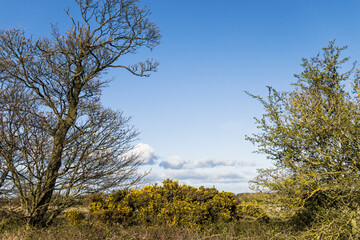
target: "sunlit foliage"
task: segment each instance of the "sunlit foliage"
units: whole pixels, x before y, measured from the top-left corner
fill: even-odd
[[[267,98],[251,95],[262,103],[266,112],[262,118],[255,120],[261,132],[247,138],[259,147],[259,152],[267,154],[268,158],[274,161],[275,168],[260,170],[259,175],[253,183],[256,188],[261,191],[271,193],[273,197],[266,199],[268,203],[268,209],[276,209],[276,215],[282,219],[291,219],[296,223],[309,229],[307,233],[310,238],[315,236],[348,238],[360,236],[356,225],[360,199],[359,189],[360,157],[360,90],[358,73],[353,74],[355,66],[347,65],[348,58],[340,58],[341,53],[345,48],[335,47],[334,42],[330,42],[329,46],[324,48],[322,53],[311,59],[303,59],[303,73],[294,76],[298,79],[293,85],[293,91],[281,92],[269,87],[269,93]],[[341,71],[342,66],[348,66],[351,71]]]
[[[130,190],[121,190],[105,196],[99,195],[93,198],[90,208],[94,218],[114,223],[119,223],[126,225],[160,226],[164,225],[170,226],[179,226],[199,229],[233,221],[238,221],[246,217],[253,220],[258,219],[266,219],[264,212],[256,203],[251,203],[237,202],[233,193],[224,191],[220,192],[214,188],[208,188],[202,187],[198,188],[186,185],[181,185],[176,181],[170,179],[163,181],[163,185],[157,185],[147,186],[139,190],[134,189]]]

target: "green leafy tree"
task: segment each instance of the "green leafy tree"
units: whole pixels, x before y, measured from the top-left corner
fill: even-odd
[[[267,98],[251,95],[262,103],[266,112],[260,119],[255,119],[260,132],[246,138],[258,146],[258,152],[266,154],[274,163],[274,168],[260,170],[258,177],[252,182],[258,190],[272,194],[271,200],[269,197],[269,209],[277,209],[277,215],[285,218],[297,216],[302,216],[301,221],[306,224],[313,222],[319,212],[331,208],[344,209],[350,213],[357,209],[357,203],[360,199],[359,189],[360,185],[359,177],[360,169],[360,94],[359,75],[353,72],[355,65],[348,71],[340,70],[349,58],[341,58],[340,54],[345,48],[334,47],[334,42],[330,42],[329,46],[324,48],[322,53],[310,59],[303,59],[303,72],[295,76],[298,80],[292,84],[293,90],[285,92],[280,92],[268,86],[269,93]],[[279,209],[285,210],[279,213]]]

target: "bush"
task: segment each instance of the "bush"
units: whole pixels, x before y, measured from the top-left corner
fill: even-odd
[[[248,215],[255,219],[265,217],[264,211],[256,205],[250,205],[248,206],[243,203],[238,204],[233,193],[227,192],[220,192],[214,188],[207,188],[203,187],[197,188],[186,185],[179,185],[178,181],[168,179],[164,181],[162,186],[157,185],[147,186],[139,190],[134,189],[128,190],[120,190],[108,195],[94,201],[90,205],[90,209],[93,217],[105,222],[118,223],[127,226],[133,225],[154,226],[159,226],[163,225],[170,226],[177,226],[202,229],[206,226],[212,226],[239,220]]]
[[[84,223],[85,223],[85,214],[79,211],[75,210],[68,210],[64,215],[66,216],[66,220],[76,226],[81,224]]]

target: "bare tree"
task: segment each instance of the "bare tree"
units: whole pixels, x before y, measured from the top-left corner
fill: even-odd
[[[1,122],[3,128],[0,137],[1,147],[0,152],[1,178],[3,189],[15,189],[26,209],[30,225],[46,224],[65,207],[69,204],[69,197],[116,187],[142,177],[135,172],[140,163],[136,156],[124,157],[124,153],[131,149],[131,143],[138,134],[128,124],[128,118],[123,117],[121,113],[103,108],[100,103],[101,90],[108,83],[100,78],[109,68],[123,68],[136,76],[146,76],[159,65],[156,61],[150,60],[127,66],[118,63],[121,56],[131,53],[136,53],[137,49],[143,46],[152,48],[159,43],[160,35],[156,25],[148,20],[149,10],[138,7],[138,0],[76,0],[81,12],[81,19],[75,19],[66,11],[72,22],[72,28],[62,35],[54,25],[51,38],[32,39],[19,29],[0,30],[0,78],[3,94],[1,105]]]

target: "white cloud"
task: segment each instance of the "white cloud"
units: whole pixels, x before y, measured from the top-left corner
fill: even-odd
[[[160,183],[166,179],[170,179],[179,180],[180,183],[183,183],[198,187],[200,186],[211,187],[215,186],[218,190],[225,190],[232,191],[236,193],[240,192],[249,191],[248,186],[248,181],[256,177],[250,172],[244,172],[239,169],[235,169],[232,167],[226,166],[224,167],[212,168],[204,170],[202,169],[167,169],[163,171],[151,172],[149,176],[148,175],[150,181]]]
[[[206,158],[195,160],[186,160],[182,158],[179,156],[174,156],[162,161],[159,166],[160,166],[166,169],[184,169],[205,168],[212,168],[222,166],[255,166],[255,163],[252,163],[244,161],[227,160],[221,159],[210,158]]]
[[[150,178],[154,181],[162,181],[169,178],[169,179],[182,180],[187,180],[192,181],[198,183],[225,183],[244,182],[248,182],[254,176],[248,172],[242,172],[242,171],[227,167],[221,167],[221,169],[213,169],[206,171],[199,169],[170,169],[160,172],[152,172]]]
[[[138,156],[141,160],[143,163],[143,165],[154,165],[159,158],[158,154],[156,152],[152,147],[147,144],[143,143],[138,143],[133,149],[126,153],[126,156]]]
[[[237,161],[230,161],[221,159],[209,158],[203,158],[205,159],[196,160],[189,163],[189,164],[191,167],[202,168],[210,168],[220,166],[235,166],[237,165]]]
[[[187,161],[186,161],[179,156],[173,156],[167,159],[168,160],[163,161],[158,165],[166,169],[180,169],[184,168],[184,167],[187,163]]]
[[[163,180],[168,179],[178,180],[182,183],[197,187],[203,186],[207,187],[211,187],[215,186],[217,189],[231,191],[236,193],[250,191],[248,187],[248,181],[252,179],[256,176],[256,172],[254,166],[256,166],[255,162],[220,159],[208,157],[200,159],[185,159],[177,155],[164,159],[159,156],[152,147],[147,144],[139,143],[132,151],[133,154],[142,154],[141,156],[145,164],[142,168],[145,169],[150,167],[146,165],[151,165],[151,169],[150,173],[147,177],[148,183],[161,183]]]

